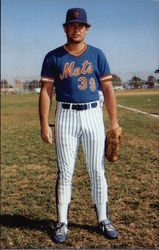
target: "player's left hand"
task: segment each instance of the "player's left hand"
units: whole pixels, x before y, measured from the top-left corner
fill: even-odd
[[[120,147],[121,143],[122,135],[122,128],[120,127],[118,127],[114,129],[109,131],[108,132],[106,136],[106,140],[105,155],[107,159],[109,162],[113,162],[116,161],[119,154]]]
[[[119,127],[119,123],[117,122],[115,123],[110,123],[109,130],[108,131],[114,130],[115,129]]]

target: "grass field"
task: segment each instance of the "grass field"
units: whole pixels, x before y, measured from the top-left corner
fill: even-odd
[[[159,150],[159,119],[137,113],[123,109],[118,108],[118,113],[120,124],[123,128],[123,140],[119,160],[114,163],[110,163],[106,162],[106,173],[109,189],[109,213],[113,223],[119,232],[119,236],[117,240],[113,241],[106,239],[98,232],[96,215],[90,192],[90,180],[86,169],[84,155],[80,145],[78,154],[75,173],[73,179],[73,186],[72,201],[70,206],[69,225],[69,231],[66,243],[59,245],[54,243],[52,237],[54,225],[56,221],[55,191],[55,187],[57,168],[57,162],[55,150],[55,145],[50,146],[43,143],[40,137],[40,129],[38,115],[38,95],[30,96],[5,96],[1,98],[1,165],[1,238],[1,248],[19,248],[23,249],[28,248],[100,248],[159,248],[158,231],[159,202],[158,189],[158,179],[159,175],[158,162]],[[159,114],[159,90],[148,90],[146,91],[132,91],[118,92],[117,97],[118,103],[130,107],[136,108],[151,113]],[[55,100],[53,100],[53,107],[50,119],[50,123],[54,123],[54,116]],[[105,120],[105,126],[109,127],[108,116],[104,108]]]

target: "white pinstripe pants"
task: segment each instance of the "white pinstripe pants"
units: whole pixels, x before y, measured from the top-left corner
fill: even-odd
[[[107,194],[107,184],[105,176],[105,159],[104,155],[105,139],[105,132],[103,120],[103,115],[102,110],[99,105],[95,108],[93,108],[86,110],[78,111],[70,109],[65,109],[61,107],[61,103],[58,103],[58,106],[56,116],[56,124],[55,135],[57,155],[59,167],[58,177],[56,187],[56,192],[57,204],[69,204],[71,200],[72,188],[72,178],[74,170],[78,148],[80,142],[82,142],[83,149],[86,157],[87,166],[91,180],[91,191],[94,204],[101,204],[106,203],[108,199]]]

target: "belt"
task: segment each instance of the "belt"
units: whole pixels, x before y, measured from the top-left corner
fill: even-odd
[[[80,104],[72,104],[64,103],[62,104],[62,108],[66,109],[70,109],[79,111],[86,110],[92,108],[96,108],[97,106],[97,102],[93,102],[95,103]]]

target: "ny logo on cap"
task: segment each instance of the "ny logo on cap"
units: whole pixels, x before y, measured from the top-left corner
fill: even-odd
[[[74,14],[75,18],[78,18],[80,13],[78,12],[80,11],[74,11]]]

